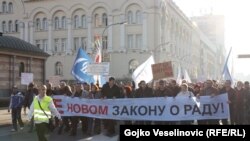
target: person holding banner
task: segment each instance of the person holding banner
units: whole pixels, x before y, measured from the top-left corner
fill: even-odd
[[[121,98],[125,98],[125,99],[129,98],[133,98],[132,91],[132,90],[131,86],[127,85],[123,87],[122,88],[122,94]],[[124,121],[124,124],[127,125],[132,125],[132,121],[127,120],[129,121]]]
[[[171,89],[166,86],[166,82],[162,80],[160,80],[159,83],[159,87],[155,90],[154,95],[156,97],[173,97],[174,95],[174,94]]]
[[[101,132],[101,120],[97,118],[89,118],[91,117],[87,118],[87,125],[88,123],[87,128],[88,128],[87,131],[87,135],[92,135],[94,131],[94,134],[100,134]],[[88,95],[88,98],[91,99],[100,99],[101,97],[101,95],[99,89],[97,85],[92,84],[91,86],[91,90]]]
[[[118,98],[122,95],[120,93],[120,89],[115,83],[115,79],[114,77],[110,77],[109,80],[109,82],[103,85],[101,92],[104,99],[113,99]],[[104,122],[104,128],[108,129],[107,130],[107,134],[105,135],[110,136],[116,135],[115,134],[115,129],[116,121],[114,120],[108,119],[106,119],[102,122]]]
[[[186,83],[182,83],[181,86],[181,90],[177,95],[176,97],[187,97],[191,99],[193,96],[194,98],[194,94],[190,91],[188,89],[188,85]],[[191,125],[193,121],[180,121],[179,124],[182,125]]]
[[[156,97],[165,97],[165,98],[169,97],[173,97],[175,96],[171,89],[170,88],[166,86],[166,82],[162,80],[160,80],[159,83],[159,87],[155,90],[154,95]],[[154,123],[157,125],[170,125],[174,122],[166,121],[155,121]]]
[[[219,94],[219,93],[218,89],[213,87],[213,81],[211,80],[206,80],[208,81],[204,82],[204,88],[199,92],[201,93],[197,95],[197,98],[199,98],[199,96],[209,96],[213,97]],[[212,119],[208,120],[198,120],[198,124],[205,124],[212,125],[210,124],[214,125],[218,125],[219,123],[219,118],[218,120],[216,119]]]
[[[235,96],[236,92],[231,86],[231,80],[226,80],[223,87],[222,88],[221,90],[220,88],[220,94],[222,94],[227,93],[228,95],[228,101],[230,113],[230,118],[231,124],[234,123],[234,110]],[[228,121],[228,119],[222,119],[222,124],[225,125],[229,124]]]
[[[141,86],[136,90],[135,94],[135,98],[143,98],[154,97],[153,93],[153,89],[148,87],[146,84],[147,83],[143,80],[141,81],[140,81],[139,85]],[[151,121],[137,121],[134,123],[138,124],[147,125],[151,125]]]
[[[192,92],[193,93],[194,93],[194,89],[192,87],[191,88],[189,84],[190,84],[192,83],[188,83],[187,80],[183,79],[182,82],[182,84],[187,84],[188,86],[188,91]]]
[[[244,124],[249,125],[250,123],[250,88],[249,83],[250,82],[246,81],[244,83]]]
[[[61,85],[60,95],[64,95],[65,96],[70,97],[72,96],[72,92],[70,86],[66,85],[66,84],[65,82],[61,82],[60,86]],[[60,128],[59,126],[58,134],[61,134],[64,127],[65,125],[65,127],[64,131],[66,132],[70,131],[70,122],[69,124],[70,120],[70,117],[65,117],[61,118],[63,119],[63,124],[61,124]]]
[[[34,120],[37,134],[38,138],[39,141],[47,141],[48,139],[48,134],[49,130],[48,128],[49,120],[52,116],[53,115],[57,117],[60,121],[60,123],[62,122],[61,117],[54,104],[52,98],[46,95],[47,88],[46,85],[42,85],[40,88],[39,93],[39,95],[35,97],[30,107],[29,114],[28,112],[28,116],[29,122],[32,118],[34,114]]]
[[[235,89],[236,93],[235,98],[234,113],[238,113],[236,114],[234,114],[234,121],[235,119],[234,124],[237,125],[242,125],[244,120],[244,115],[243,117],[244,111],[244,94],[243,83],[242,81],[238,81],[237,83],[237,87]]]
[[[170,88],[172,91],[175,97],[180,91],[180,88],[176,82],[177,81],[173,79],[171,80],[170,81]]]
[[[72,127],[71,131],[70,136],[76,136],[77,134],[77,125],[80,119],[81,121],[82,126],[82,130],[84,133],[87,129],[88,128],[87,123],[87,117],[84,117],[75,116],[71,117],[71,123],[72,123],[71,127],[72,125],[71,129]],[[73,93],[72,98],[87,98],[88,92],[85,90],[83,90],[83,85],[81,83],[77,83],[75,87],[75,92]]]

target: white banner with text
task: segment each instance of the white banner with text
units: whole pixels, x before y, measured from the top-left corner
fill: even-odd
[[[82,116],[98,118],[106,119],[125,120],[140,120],[163,121],[172,121],[189,120],[212,119],[225,119],[229,118],[228,94],[222,94],[214,97],[208,96],[201,96],[199,99],[195,97],[179,97],[171,98],[173,97],[142,98],[120,99],[94,99],[74,98],[63,96],[55,96],[53,97],[55,105],[62,116]]]

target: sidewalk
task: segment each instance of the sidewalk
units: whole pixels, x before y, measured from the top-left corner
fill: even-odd
[[[0,127],[4,127],[9,126],[12,124],[11,117],[11,113],[8,113],[8,108],[0,108]]]
[[[61,135],[58,135],[57,132],[54,132],[50,134],[49,141],[118,141],[118,135],[113,137],[108,137],[102,134],[97,135],[93,136],[88,136],[80,134],[80,133],[75,136],[73,137],[68,135],[70,134],[66,133],[65,133]],[[0,130],[0,140],[3,141],[37,141],[37,137],[36,132],[28,133],[28,127],[24,128],[24,130],[16,132],[10,132],[11,128],[12,127],[1,127]],[[78,131],[80,132],[80,130]]]
[[[12,128],[11,113],[8,113],[8,108],[0,108],[0,136],[1,140],[8,141],[33,141],[37,139],[36,132],[28,133],[29,126],[28,128],[27,119],[27,115],[24,114],[23,109],[22,112],[22,119],[25,124],[24,130],[16,132],[10,132],[10,131]],[[73,137],[71,135],[70,137],[68,133],[61,134],[63,135],[58,135],[56,131],[52,133],[49,140],[52,141],[58,141],[56,140],[65,141],[70,141],[68,140],[75,141],[117,141],[119,137],[117,135],[113,137],[108,137],[103,134],[103,133],[98,135],[90,136],[89,137],[85,135],[83,137],[83,135],[80,130],[81,130],[80,127],[77,136]]]
[[[0,128],[3,127],[9,126],[12,125],[11,117],[11,113],[12,112],[8,113],[8,108],[7,107],[5,108],[0,108]],[[26,118],[26,114],[25,116],[23,110],[22,111],[22,118],[23,122],[26,122],[27,116]]]

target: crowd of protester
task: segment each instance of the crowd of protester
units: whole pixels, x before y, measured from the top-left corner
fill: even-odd
[[[228,124],[237,125],[250,124],[250,89],[248,81],[244,82],[238,81],[234,87],[231,82],[232,81],[227,80],[223,82],[218,82],[214,80],[206,80],[205,82],[193,83],[189,83],[183,80],[181,84],[177,84],[176,80],[161,80],[156,83],[152,83],[146,84],[146,82],[142,80],[136,87],[132,81],[130,82],[116,83],[116,80],[112,77],[110,77],[108,82],[101,87],[96,84],[80,83],[76,83],[68,85],[63,81],[57,86],[53,86],[49,81],[46,85],[47,87],[46,96],[61,95],[71,97],[75,97],[91,99],[104,99],[127,98],[137,98],[160,97],[172,97],[187,96],[191,97],[210,96],[212,97],[221,94],[228,93],[228,101],[230,112],[230,119],[206,120],[198,120],[196,124],[201,125],[221,124],[226,125]],[[100,134],[103,126],[106,131],[106,136],[111,136],[115,134],[115,125],[119,122],[123,122],[123,124],[141,124],[148,125],[155,124],[164,125],[187,124],[194,124],[193,121],[146,121],[121,121],[106,119],[101,119],[86,117],[79,117],[76,116],[72,117],[62,117],[63,124],[59,124],[58,119],[55,117],[57,128],[53,131],[57,131],[58,134],[62,134],[69,133],[70,136],[77,136],[77,127],[81,126],[82,132],[87,135]],[[33,100],[34,96],[38,95],[38,89],[35,83],[30,83],[26,92],[21,96],[20,92],[18,92],[16,87],[14,87],[11,97],[10,108],[12,111],[13,131],[17,131],[17,120],[19,123],[22,129],[23,125],[21,117],[21,109],[23,104],[24,110],[30,107]],[[29,132],[33,132],[33,126],[30,127]],[[22,99],[22,103],[18,103],[20,98]],[[31,125],[33,125],[34,120],[31,120]]]

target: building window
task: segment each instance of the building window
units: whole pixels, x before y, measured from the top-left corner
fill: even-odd
[[[102,41],[102,48],[103,50],[107,50],[108,46],[108,37],[107,36],[103,36]]]
[[[133,59],[129,61],[129,73],[132,74],[139,65],[139,62],[137,60]]]
[[[108,18],[106,13],[103,13],[102,18],[102,24],[103,26],[107,26],[108,24]]]
[[[98,14],[95,14],[95,27],[99,27],[100,25],[100,18]]]
[[[6,22],[4,20],[2,23],[2,29],[3,33],[6,33],[7,31],[6,26]]]
[[[43,41],[43,51],[47,52],[48,50],[48,41],[49,40],[45,39]]]
[[[81,46],[84,51],[88,50],[87,49],[87,41],[86,37],[82,37],[81,40]]]
[[[59,29],[59,18],[57,17],[55,17],[54,22],[54,29],[57,30]]]
[[[133,15],[132,11],[128,11],[127,18],[128,24],[132,24],[133,22]]]
[[[19,24],[17,19],[15,22],[15,32],[19,32]]]
[[[38,18],[37,18],[35,23],[36,23],[35,27],[37,32],[38,31],[41,29],[40,19]]]
[[[74,17],[74,29],[77,29],[79,26],[79,17],[80,16],[76,15]]]
[[[61,62],[56,62],[55,67],[55,71],[56,69],[55,74],[56,75],[63,75],[63,66]]]
[[[66,38],[63,38],[61,41],[61,52],[65,52],[66,48],[66,42],[67,42]]]
[[[9,21],[8,26],[8,31],[9,33],[13,32],[13,28],[12,21]]]
[[[63,16],[61,21],[62,23],[61,22],[62,26],[62,29],[66,29],[66,18],[67,17]]]
[[[79,39],[80,38],[76,37],[74,39],[74,46],[73,50],[76,51],[77,51],[77,50],[79,47]]]
[[[8,13],[13,13],[13,4],[10,2],[8,6]]]
[[[5,1],[3,1],[2,4],[2,11],[3,13],[7,13],[7,5]]]
[[[86,28],[87,26],[87,20],[85,15],[82,15],[81,20],[81,24],[83,28]]]
[[[142,35],[141,34],[137,34],[136,37],[136,48],[142,48]]]
[[[47,18],[43,18],[42,25],[42,29],[44,30],[48,30],[48,23]]]
[[[25,70],[25,66],[23,62],[22,61],[19,65],[19,77],[21,77],[21,72],[22,74]]]
[[[133,35],[127,35],[127,45],[129,49],[132,49],[133,47]]]
[[[59,50],[59,39],[55,39],[54,42],[54,52],[58,52]]]
[[[40,40],[36,40],[35,43],[37,47],[43,50],[41,45]]]
[[[136,11],[136,24],[142,24],[142,14],[140,10]]]

